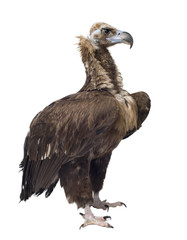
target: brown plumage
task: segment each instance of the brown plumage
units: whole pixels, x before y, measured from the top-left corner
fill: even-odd
[[[112,204],[99,200],[99,192],[102,188],[107,168],[113,149],[117,147],[121,140],[129,136],[139,129],[142,123],[148,115],[150,107],[150,99],[146,93],[142,92],[130,94],[123,89],[122,78],[107,48],[108,47],[121,42],[128,44],[132,46],[133,40],[130,34],[118,30],[105,23],[97,23],[92,26],[89,38],[79,37],[79,48],[84,66],[86,70],[86,80],[84,85],[79,92],[68,96],[54,102],[38,113],[31,123],[29,132],[26,138],[24,148],[24,157],[20,167],[23,169],[21,200],[26,200],[33,194],[39,195],[46,190],[46,196],[50,195],[59,179],[62,187],[64,188],[67,199],[71,203],[75,202],[79,208],[81,207],[85,208],[85,223],[81,226],[86,226],[90,224],[96,224],[101,226],[110,227],[105,218],[97,218],[90,212],[90,206],[104,209],[121,205],[121,201]]]

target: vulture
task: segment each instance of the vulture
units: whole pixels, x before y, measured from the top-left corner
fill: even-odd
[[[107,168],[111,157],[112,152],[122,140],[128,137],[141,127],[149,112],[150,108],[150,98],[146,93],[141,91],[131,94],[123,89],[123,84],[122,77],[108,49],[110,47],[119,43],[129,44],[131,49],[133,42],[133,38],[129,33],[119,30],[103,22],[93,24],[88,37],[79,36],[78,46],[86,74],[86,79],[82,88],[76,93],[67,96],[50,104],[35,116],[30,125],[29,131],[25,139],[24,148],[24,156],[20,166],[23,174],[22,179],[20,199],[25,201],[34,194],[38,196],[44,192],[47,198],[51,193],[59,181],[64,190],[67,199],[69,203],[76,203],[78,208],[84,208],[84,214],[80,213],[85,222],[80,227],[85,227],[89,225],[96,225],[109,228],[112,227],[108,222],[110,217],[106,216],[102,217],[96,217],[93,213],[91,207],[106,210],[112,207],[126,205],[120,201],[112,203],[100,200],[99,193],[103,186]]]

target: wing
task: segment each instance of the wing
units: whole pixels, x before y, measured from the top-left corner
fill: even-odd
[[[147,117],[149,113],[151,106],[151,101],[147,93],[140,91],[142,92],[138,92],[131,94],[131,95],[136,102],[138,110],[138,118],[137,125],[138,129],[139,129],[144,121]]]
[[[80,92],[76,94],[68,96],[60,100],[53,103],[47,107],[36,116],[31,123],[29,132],[26,138],[24,150],[24,158],[21,166],[23,169],[23,174],[21,200],[25,200],[34,193],[39,194],[48,189],[46,194],[49,195],[58,181],[58,173],[61,166],[71,160],[82,156],[90,158],[102,156],[103,154],[113,150],[124,136],[124,132],[118,127],[120,124],[120,108],[118,102],[108,93],[104,91],[93,91],[89,92]]]

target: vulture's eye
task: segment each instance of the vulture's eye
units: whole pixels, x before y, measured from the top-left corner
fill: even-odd
[[[103,30],[105,34],[109,34],[110,31],[112,31],[108,28],[104,28]]]

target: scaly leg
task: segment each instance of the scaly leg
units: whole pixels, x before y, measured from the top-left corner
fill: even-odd
[[[86,205],[85,210],[85,214],[80,213],[81,215],[85,220],[85,222],[80,226],[80,230],[83,227],[85,227],[89,225],[97,225],[103,227],[109,228],[113,228],[113,226],[112,226],[106,221],[111,219],[112,218],[108,216],[100,217],[95,217],[92,212],[89,205]]]

